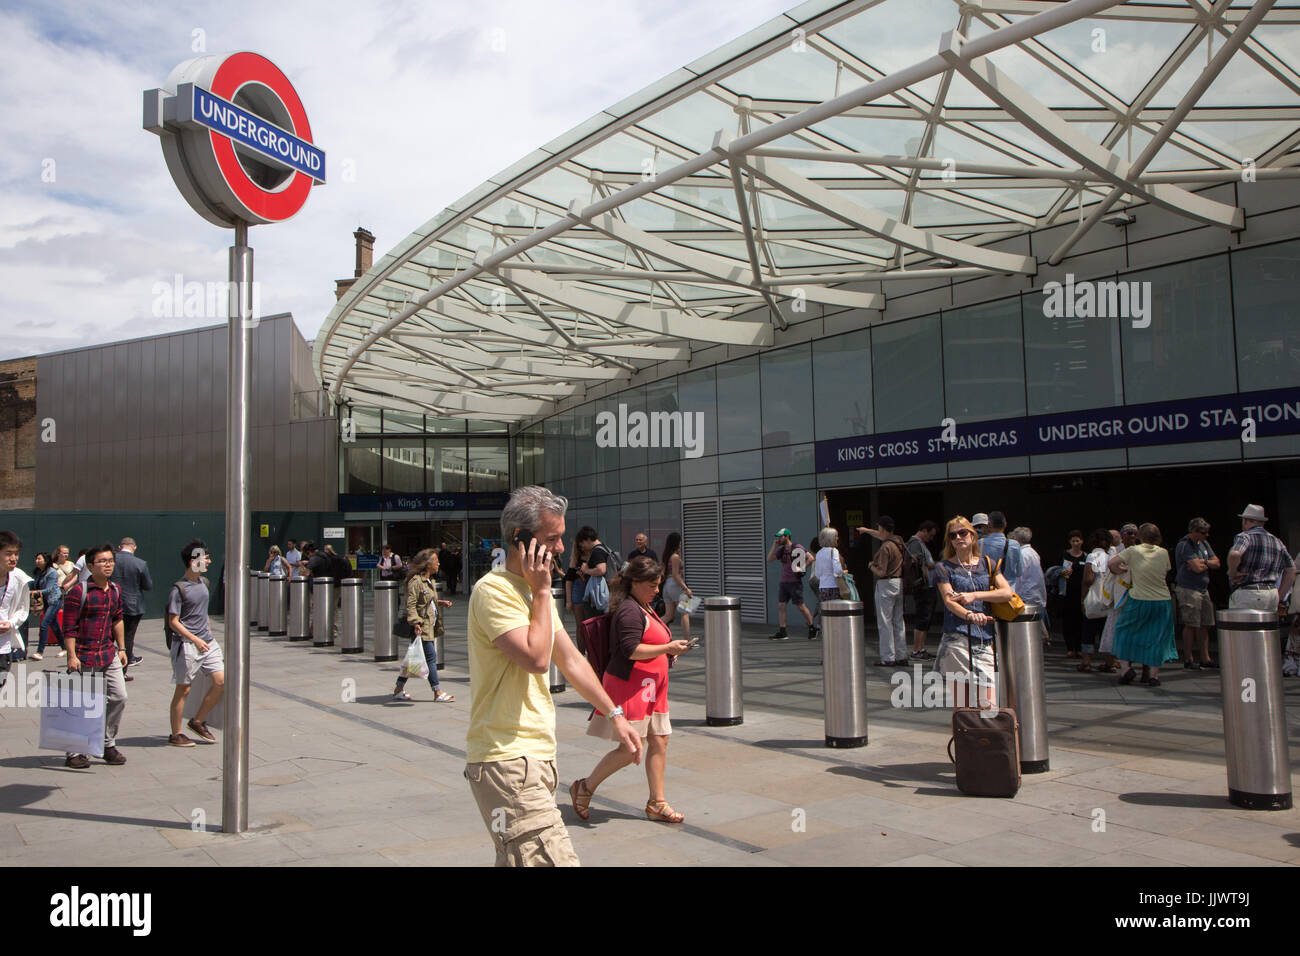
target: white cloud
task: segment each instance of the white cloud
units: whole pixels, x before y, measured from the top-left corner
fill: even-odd
[[[181,273],[186,281],[223,280],[230,232],[209,225],[188,207],[170,180],[156,139],[141,128],[141,92],[161,84],[174,65],[192,55],[197,29],[211,54],[251,48],[269,57],[288,74],[307,107],[315,141],[327,151],[330,183],[316,190],[301,214],[283,225],[251,230],[264,314],[290,310],[309,339],[332,307],[334,282],[353,270],[352,231],[361,224],[375,233],[380,255],[442,209],[502,169],[596,113],[781,12],[788,0],[744,4],[633,2],[597,4],[575,0],[357,4],[321,2],[275,5],[240,0],[169,8],[140,4],[51,4],[0,12],[0,128],[0,324],[20,334],[0,337],[0,359],[208,324],[217,317],[161,320],[151,316],[152,287]]]

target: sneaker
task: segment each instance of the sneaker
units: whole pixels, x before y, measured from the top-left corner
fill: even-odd
[[[66,655],[66,650],[61,650],[57,653],[59,658],[64,658]]]
[[[187,727],[207,742],[216,742],[216,738],[208,728],[205,720],[201,722],[191,718],[187,723]]]
[[[81,754],[66,755],[65,762],[65,766],[74,769],[86,769],[90,767],[88,756]]]
[[[39,661],[43,660],[43,655],[39,653],[35,653],[30,656],[29,660]]]
[[[143,663],[143,657],[137,656],[129,659],[129,666],[137,666]]]
[[[116,746],[105,747],[103,758],[106,764],[117,766],[122,765],[126,763],[126,758]]]
[[[1186,666],[1185,664],[1186,669],[1189,669],[1194,671],[1198,671],[1202,669],[1202,665],[1198,662],[1194,661],[1190,661]]]
[[[179,747],[192,747],[197,746],[195,742],[182,733],[168,735],[168,745]]]
[[[910,653],[909,658],[912,660],[919,661],[928,659],[929,655],[926,651],[920,650],[922,651],[914,651]]]
[[[909,666],[908,660],[904,659],[900,659],[892,662],[890,666],[901,667],[905,667]]]
[[[788,635],[785,628],[780,628],[777,632],[770,636],[769,640],[780,641],[788,640]]]
[[[812,640],[816,639],[819,635],[819,629],[814,625],[809,625],[807,639]]]

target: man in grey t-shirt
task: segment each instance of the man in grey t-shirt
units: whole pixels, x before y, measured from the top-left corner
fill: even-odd
[[[1209,630],[1215,623],[1214,607],[1208,592],[1209,571],[1220,568],[1220,561],[1208,541],[1209,523],[1200,516],[1189,521],[1188,534],[1176,545],[1174,560],[1176,573],[1175,594],[1183,626],[1184,668],[1192,670],[1219,666],[1209,658]]]
[[[187,724],[188,728],[208,743],[217,740],[206,724],[206,719],[221,698],[224,688],[224,660],[221,648],[211,635],[208,617],[209,589],[201,574],[209,568],[211,558],[202,539],[192,539],[181,552],[186,567],[185,576],[173,586],[169,593],[166,618],[171,634],[170,650],[175,688],[170,707],[171,734],[168,741],[171,746],[186,747],[195,746],[195,742],[180,731],[185,704],[192,682],[201,670],[209,675],[211,685],[194,717]]]

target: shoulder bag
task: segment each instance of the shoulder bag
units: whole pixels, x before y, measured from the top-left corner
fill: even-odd
[[[1013,591],[1010,601],[1000,602],[986,602],[993,616],[1004,621],[1012,621],[1025,611],[1025,605],[1021,597]],[[987,555],[985,559],[989,572],[989,580],[990,590],[996,590],[995,578],[1001,562],[996,567]]]

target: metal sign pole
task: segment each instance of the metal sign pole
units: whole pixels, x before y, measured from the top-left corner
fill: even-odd
[[[253,271],[253,250],[248,247],[248,224],[239,220],[235,226],[235,240],[229,254],[230,306],[228,310],[228,361],[225,559],[226,576],[225,631],[226,642],[225,724],[223,741],[222,830],[227,833],[242,833],[248,829],[248,804],[249,634],[248,615],[249,585],[246,570],[250,561],[249,518],[249,473],[250,326]]]

